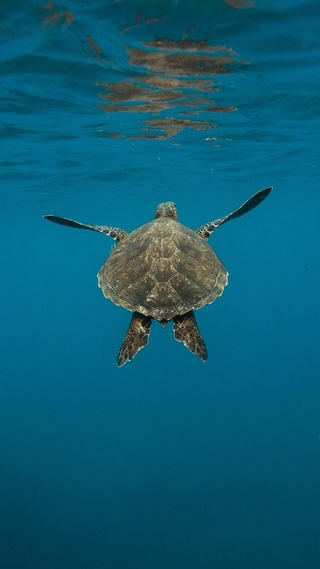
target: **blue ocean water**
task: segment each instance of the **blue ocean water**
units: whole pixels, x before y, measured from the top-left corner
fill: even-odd
[[[1,126],[1,301],[0,426],[1,448],[0,489],[0,569],[197,569],[317,569],[320,565],[320,494],[319,211],[320,48],[319,43],[320,8],[317,0],[224,0],[101,1],[66,0],[64,4],[4,0],[0,6]],[[210,357],[205,364],[174,340],[170,324],[164,330],[155,321],[148,347],[120,370],[114,364],[131,315],[105,299],[97,286],[96,274],[110,252],[112,240],[96,233],[75,230],[48,223],[41,216],[50,213],[93,224],[109,224],[129,231],[152,219],[159,201],[175,200],[181,222],[193,228],[227,214],[261,188],[275,186],[267,200],[248,215],[216,230],[210,242],[230,273],[229,284],[222,297],[196,314]]]

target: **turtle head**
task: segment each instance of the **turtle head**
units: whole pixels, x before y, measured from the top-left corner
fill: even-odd
[[[168,218],[172,219],[176,221],[177,219],[177,211],[175,203],[171,202],[164,202],[159,204],[157,208],[155,217],[156,219],[162,217]]]

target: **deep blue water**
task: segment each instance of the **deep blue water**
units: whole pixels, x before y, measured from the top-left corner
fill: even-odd
[[[67,1],[63,4],[4,0],[0,6],[1,124],[0,187],[2,260],[1,265],[0,520],[0,569],[317,569],[320,565],[320,447],[319,250],[320,10],[318,0],[196,1]],[[196,314],[210,356],[204,364],[173,339],[170,325],[164,330],[154,322],[149,345],[121,370],[114,362],[131,314],[103,298],[95,277],[113,242],[98,233],[77,231],[43,221],[42,215],[52,213],[92,224],[108,224],[131,230],[153,218],[158,201],[175,200],[181,222],[193,228],[230,212],[258,190],[270,185],[275,189],[265,202],[246,216],[218,229],[210,241],[230,273],[229,284],[222,297]]]

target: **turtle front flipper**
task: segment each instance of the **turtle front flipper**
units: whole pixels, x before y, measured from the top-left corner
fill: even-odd
[[[140,349],[148,345],[151,328],[151,317],[143,315],[138,312],[133,312],[132,318],[126,335],[119,352],[116,364],[119,367],[132,360]]]
[[[84,224],[70,219],[56,216],[52,215],[44,215],[43,218],[58,224],[78,229],[83,229],[95,231],[100,232],[110,237],[116,241],[120,241],[127,233],[124,229],[116,228],[109,226],[105,226]]]
[[[188,313],[182,315],[178,315],[173,318],[173,323],[174,337],[178,342],[183,342],[186,347],[193,353],[199,356],[202,361],[208,361],[207,352],[205,344],[203,339],[199,331],[193,311],[186,312]]]
[[[258,205],[269,195],[272,190],[272,186],[259,191],[250,198],[239,207],[231,213],[221,218],[217,219],[202,226],[195,231],[204,239],[208,240],[214,230],[222,224],[226,222],[240,217],[250,211]]]

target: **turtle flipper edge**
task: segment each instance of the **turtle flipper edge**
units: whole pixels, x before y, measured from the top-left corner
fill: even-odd
[[[85,224],[70,219],[52,215],[44,215],[43,218],[55,223],[78,229],[83,229],[95,231],[102,233],[109,236],[117,242],[121,240],[127,233],[124,229],[116,228],[109,226],[105,226]]]
[[[202,238],[207,240],[211,235],[215,229],[224,223],[242,216],[250,211],[258,205],[269,195],[272,190],[272,186],[259,191],[250,198],[235,210],[228,215],[205,224],[197,229],[196,232]]]
[[[133,312],[133,313],[129,327],[120,349],[116,363],[117,367],[121,367],[126,363],[134,358],[138,351],[148,344],[149,340],[151,325],[152,320],[150,316],[146,316],[138,312]]]
[[[199,356],[201,360],[205,362],[208,359],[206,347],[203,339],[199,331],[193,311],[190,311],[182,315],[178,315],[173,318],[173,323],[174,337],[177,341],[181,342],[193,353]]]

